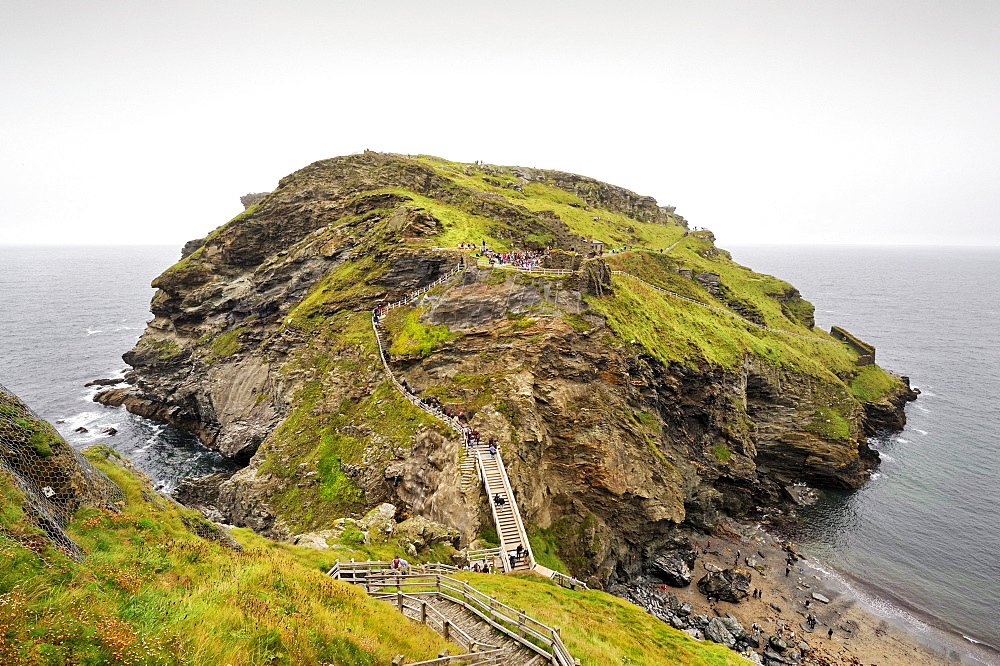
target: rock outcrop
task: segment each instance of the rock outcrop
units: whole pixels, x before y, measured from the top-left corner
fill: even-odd
[[[284,538],[329,530],[339,519],[360,517],[383,503],[456,529],[467,542],[488,526],[488,507],[461,472],[461,446],[452,432],[402,399],[387,380],[371,329],[372,305],[394,301],[465,264],[458,276],[385,317],[391,370],[423,394],[468,413],[470,426],[498,440],[524,520],[551,535],[573,573],[599,585],[651,574],[682,582],[684,558],[654,564],[656,555],[682,551],[687,532],[712,529],[724,515],[744,515],[788,505],[787,485],[858,488],[878,460],[864,436],[900,423],[908,388],[876,366],[857,366],[858,351],[813,328],[812,308],[791,285],[735,265],[707,232],[691,232],[672,208],[614,186],[562,172],[483,165],[456,165],[441,159],[370,153],[314,163],[289,177],[245,212],[188,248],[183,259],[154,281],[153,318],[136,347],[127,353],[129,387],[100,392],[96,400],[180,426],[243,466],[237,473],[180,485],[177,496],[220,520]],[[468,250],[453,249],[460,242],[531,253],[545,267],[573,273],[530,274],[491,267]],[[646,247],[594,257],[594,238],[608,248]],[[856,395],[860,371],[875,377],[862,400]],[[793,336],[765,332],[751,323],[797,333]],[[683,298],[647,289],[648,282]]]
[[[744,570],[731,568],[716,572],[710,572],[698,580],[697,587],[701,593],[709,597],[732,603],[737,603],[750,595],[750,574]]]

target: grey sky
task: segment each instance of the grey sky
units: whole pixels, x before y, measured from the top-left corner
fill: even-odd
[[[837,1],[661,2],[351,2],[295,0],[276,2],[3,1],[0,13],[0,243],[180,243],[201,236],[239,212],[239,195],[273,189],[281,177],[316,160],[368,149],[567,170],[606,180],[676,206],[692,225],[713,228],[721,244],[818,242],[1000,245],[1000,2]]]

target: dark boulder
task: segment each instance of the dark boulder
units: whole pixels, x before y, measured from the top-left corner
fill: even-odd
[[[710,572],[700,579],[697,584],[699,591],[704,595],[732,603],[737,603],[750,595],[750,578],[747,572],[739,569],[726,569],[719,572]]]
[[[736,643],[736,639],[728,629],[726,625],[721,618],[712,618],[708,623],[704,631],[706,639],[725,645],[726,647],[733,648]]]
[[[720,620],[726,627],[730,634],[737,640],[745,640],[748,634],[737,618],[730,614],[726,617],[720,618]]]
[[[691,584],[692,578],[692,571],[682,554],[677,552],[658,554],[651,562],[651,573],[672,587],[685,587]]]
[[[780,653],[784,652],[789,649],[790,646],[789,643],[782,638],[778,636],[771,636],[769,639],[769,645],[776,651]]]

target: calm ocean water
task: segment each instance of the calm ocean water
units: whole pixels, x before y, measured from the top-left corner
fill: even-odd
[[[880,365],[908,376],[924,393],[908,410],[907,430],[875,442],[884,460],[873,480],[857,493],[829,494],[807,513],[810,526],[806,550],[846,575],[851,586],[887,615],[908,620],[920,632],[922,620],[994,646],[1000,646],[1000,451],[997,441],[1000,386],[1000,250],[956,249],[803,247],[739,247],[732,250],[736,261],[792,282],[815,306],[819,326],[841,325],[876,347]],[[151,280],[179,257],[175,247],[0,248],[0,382],[21,396],[76,447],[105,440],[169,489],[182,477],[228,468],[225,462],[184,433],[90,401],[95,391],[82,386],[88,381],[124,371],[121,355],[135,343],[150,315]],[[99,435],[106,426],[119,429],[114,438]]]
[[[879,597],[874,603],[889,614],[908,615],[1000,648],[1000,363],[1000,249],[951,248],[813,247],[731,247],[735,260],[758,271],[778,276],[794,284],[816,307],[816,323],[825,329],[837,324],[876,346],[879,365],[907,376],[923,392],[917,401],[908,406],[905,432],[880,438],[875,444],[883,460],[871,483],[853,493],[831,494],[805,512],[808,528],[806,550],[845,574],[855,588]],[[1000,663],[997,654],[986,653],[986,663]]]
[[[187,434],[127,413],[124,409],[105,407],[91,401],[97,390],[83,386],[92,379],[120,376],[126,367],[120,356],[133,346],[150,318],[149,305],[153,292],[149,282],[180,257],[177,247],[22,247],[0,246],[0,382],[20,397],[42,417],[54,424],[71,445],[80,447],[101,441],[112,446],[169,490],[184,476],[205,474],[218,469],[230,469],[230,465]],[[119,431],[115,436],[101,435],[101,430],[113,427]]]

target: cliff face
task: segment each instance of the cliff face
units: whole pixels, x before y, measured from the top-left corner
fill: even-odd
[[[187,250],[190,254],[154,281],[153,320],[127,359],[131,388],[99,394],[99,400],[194,431],[208,445],[246,465],[239,473],[184,485],[199,504],[210,504],[225,520],[278,536],[311,530],[388,501],[473,536],[486,526],[479,493],[462,489],[459,444],[448,430],[400,398],[385,377],[370,324],[371,307],[434,281],[464,260],[468,268],[415,303],[386,316],[393,370],[421,392],[471,414],[470,426],[500,441],[522,513],[535,531],[555,538],[560,555],[576,573],[601,579],[634,573],[646,557],[680,539],[685,528],[711,529],[723,514],[740,515],[783,504],[792,483],[851,488],[864,483],[878,457],[864,442],[865,434],[901,424],[902,401],[911,397],[904,382],[873,365],[857,366],[858,351],[813,328],[812,308],[791,285],[735,265],[706,232],[690,232],[672,209],[615,186],[561,172],[452,163],[432,158],[368,153],[316,163],[282,180],[277,190]],[[486,244],[497,251],[562,248],[538,260],[576,273],[541,276],[493,268],[454,248],[460,243]],[[584,256],[593,239],[624,251],[598,258]]]

